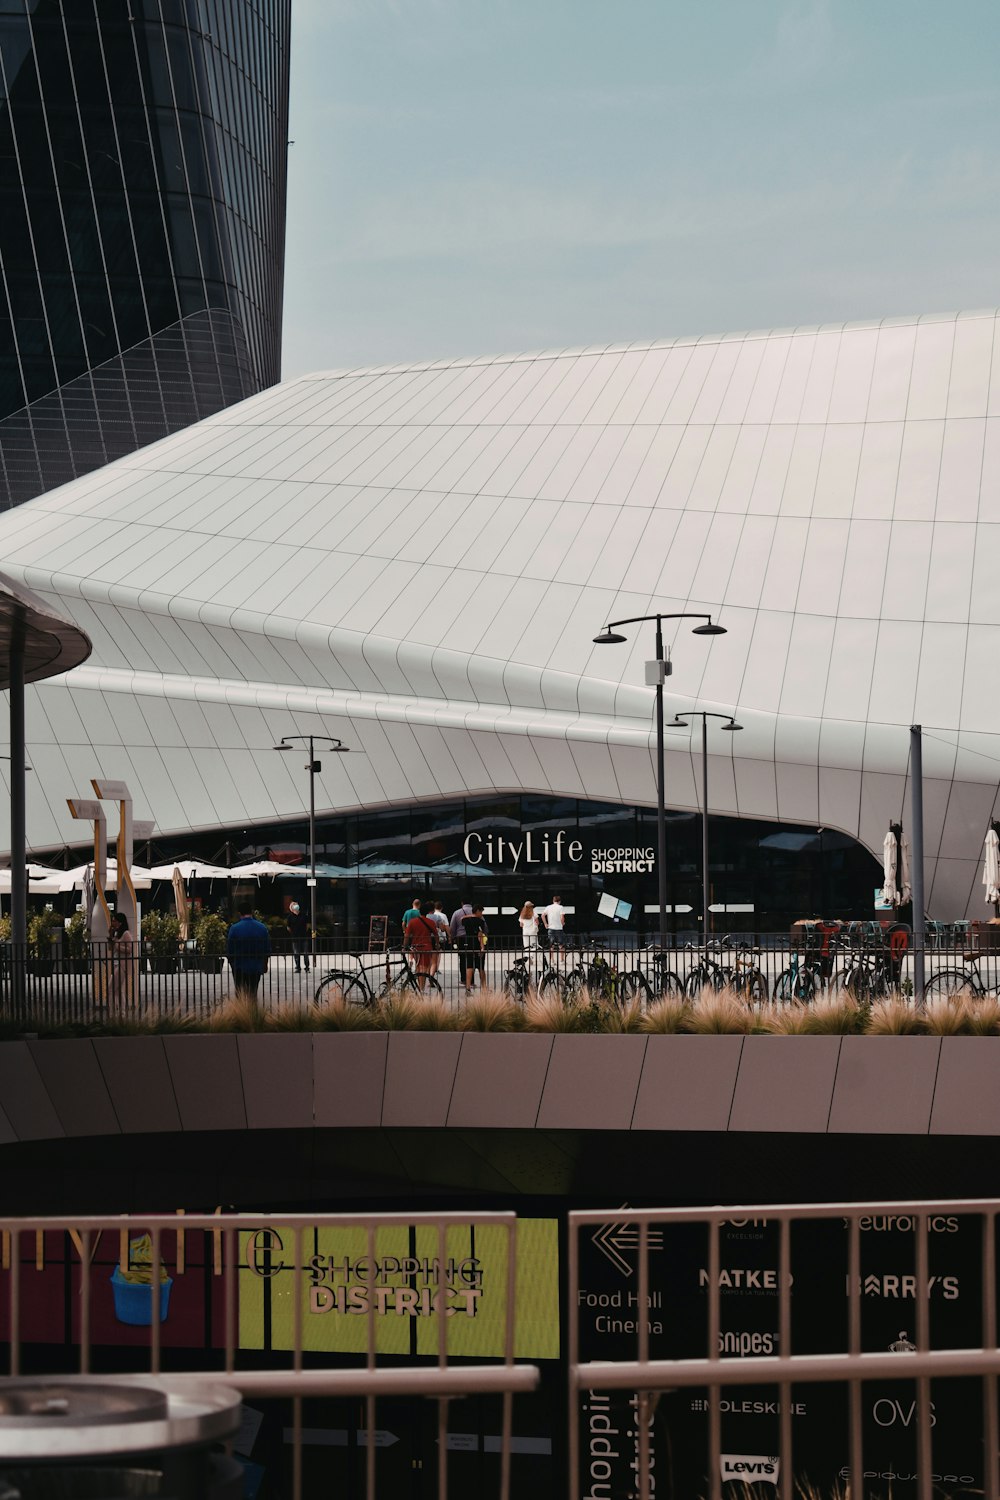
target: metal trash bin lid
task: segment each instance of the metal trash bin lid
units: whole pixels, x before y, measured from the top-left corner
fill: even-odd
[[[122,1376],[0,1377],[0,1463],[44,1461],[55,1464],[65,1459],[166,1451],[221,1442],[237,1432],[240,1420],[241,1396],[237,1390],[206,1380],[167,1376],[129,1375]]]

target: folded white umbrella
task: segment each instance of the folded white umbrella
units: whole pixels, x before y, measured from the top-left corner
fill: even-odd
[[[990,904],[1000,903],[1000,840],[995,829],[991,827],[986,836],[983,874],[982,879],[985,889],[985,901]]]
[[[899,904],[904,905],[911,901],[912,895],[912,890],[910,866],[910,847],[908,839],[904,833],[902,837],[902,847],[900,863],[900,870],[901,888],[899,894]]]
[[[885,906],[894,907],[899,903],[900,895],[896,882],[897,840],[891,828],[887,833],[883,842],[883,871],[884,883],[881,894],[881,899]]]

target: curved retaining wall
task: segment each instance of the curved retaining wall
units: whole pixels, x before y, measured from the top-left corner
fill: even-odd
[[[0,1144],[59,1138],[175,1132],[332,1128],[638,1131],[943,1136],[1000,1135],[1000,1038],[515,1035],[398,1033],[214,1035],[0,1042]]]

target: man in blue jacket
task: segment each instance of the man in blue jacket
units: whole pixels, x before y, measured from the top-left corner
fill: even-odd
[[[240,905],[239,910],[239,919],[229,927],[227,938],[227,953],[236,989],[250,1000],[254,1000],[263,974],[268,968],[271,949],[269,934],[265,925],[253,917],[250,905]]]

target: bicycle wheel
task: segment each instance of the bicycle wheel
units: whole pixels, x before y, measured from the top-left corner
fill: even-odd
[[[924,989],[924,995],[927,999],[944,997],[972,987],[970,983],[970,976],[960,970],[943,970],[934,974],[926,983]]]
[[[562,1000],[565,1000],[567,992],[567,980],[554,969],[550,969],[545,972],[539,986],[539,991],[542,996],[555,995]]]
[[[628,1003],[637,999],[648,1003],[652,998],[652,988],[644,975],[638,969],[620,975],[618,990],[618,997],[621,1003]]]
[[[873,997],[874,989],[872,972],[866,964],[856,964],[845,972],[843,980],[843,988],[853,994],[857,1000],[864,1002],[868,1001]]]
[[[502,984],[502,992],[508,998],[518,1003],[524,1004],[528,988],[528,977],[523,970],[511,969],[504,974]]]
[[[331,971],[324,978],[314,993],[314,1003],[319,1004],[328,1002],[333,996],[332,991],[339,989],[345,1003],[367,1007],[371,1005],[372,997],[363,980],[356,974],[349,971]]]
[[[443,989],[441,984],[435,974],[429,974],[425,976],[426,978],[425,993],[430,993],[439,995],[443,995]]]
[[[750,1003],[754,1003],[766,1000],[768,996],[767,981],[759,969],[751,969],[743,971],[734,977],[733,986],[739,996]]]
[[[671,969],[662,968],[654,973],[654,981],[659,990],[660,997],[674,996],[678,998],[683,998],[685,991],[684,983],[679,975]]]
[[[776,978],[771,998],[776,1002],[787,1003],[795,998],[795,983],[797,975],[795,970],[790,967],[782,971]]]

